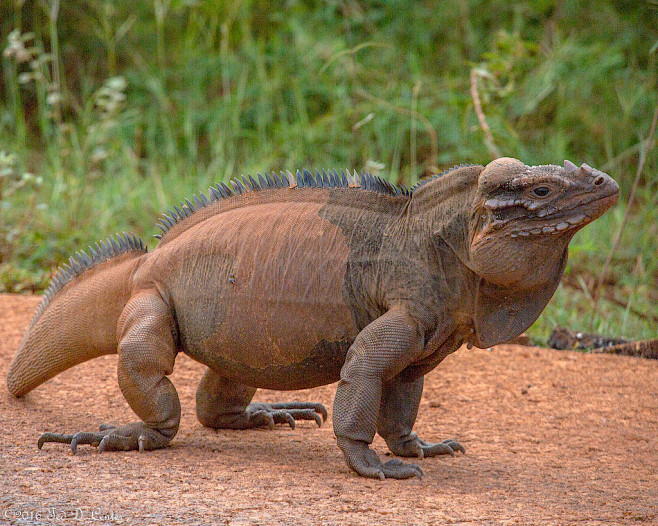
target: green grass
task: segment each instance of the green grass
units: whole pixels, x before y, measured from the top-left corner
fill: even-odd
[[[412,184],[424,175],[460,162],[489,162],[496,151],[532,163],[561,163],[566,158],[605,169],[619,181],[623,195],[617,208],[579,233],[572,243],[570,263],[564,283],[530,334],[541,343],[554,324],[636,338],[657,336],[657,233],[658,151],[651,149],[631,216],[607,279],[606,294],[595,309],[590,297],[618,227],[658,97],[658,12],[650,3],[593,1],[557,3],[538,0],[519,2],[468,0],[417,3],[394,1],[373,3],[342,1],[273,3],[251,0],[236,2],[156,0],[123,7],[122,3],[19,2],[0,5],[0,45],[3,51],[0,87],[0,291],[41,291],[52,269],[72,253],[113,232],[131,230],[148,240],[159,211],[215,182],[243,173],[306,166],[367,168],[392,181]],[[477,71],[477,89],[494,144],[488,144],[474,111],[470,74]]]
[[[618,229],[623,213],[623,203],[577,233],[570,245],[570,260],[563,280],[555,295],[542,314],[528,332],[532,339],[539,344],[545,344],[552,329],[557,326],[569,327],[581,331],[638,339],[655,338],[658,334],[658,290],[655,285],[658,275],[658,264],[655,256],[658,236],[658,210],[654,207],[640,215],[635,215],[625,230],[610,273],[604,283],[603,297],[594,308],[593,298],[595,287],[612,242],[612,234]]]

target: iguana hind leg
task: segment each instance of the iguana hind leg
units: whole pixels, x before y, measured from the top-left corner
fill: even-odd
[[[273,428],[275,424],[289,424],[291,428],[295,428],[295,420],[315,420],[319,427],[327,417],[327,412],[323,405],[318,403],[293,402],[285,403],[270,403],[256,402],[250,403],[257,389],[236,382],[225,378],[209,368],[204,375],[198,387],[196,396],[197,404],[197,415],[200,422],[204,425],[211,428],[242,429],[261,427]]]
[[[458,451],[465,453],[464,447],[454,440],[450,439],[435,443],[428,443],[421,439],[412,429],[416,419],[422,394],[424,380],[423,376],[409,381],[401,374],[384,385],[377,426],[377,431],[385,440],[391,452],[399,456],[425,458],[441,455],[453,455]]]
[[[100,432],[84,432],[73,434],[46,433],[38,440],[39,449],[45,442],[57,442],[70,443],[74,454],[78,444],[89,444],[102,450],[151,450],[166,446],[175,435],[179,426],[181,409],[177,393],[172,383],[166,376],[172,374],[176,352],[174,337],[175,329],[173,318],[169,308],[156,292],[146,291],[131,298],[124,309],[118,323],[119,347],[118,379],[120,388],[129,405],[142,421],[117,427],[101,425]]]

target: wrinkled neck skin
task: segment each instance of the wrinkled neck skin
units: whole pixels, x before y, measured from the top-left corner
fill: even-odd
[[[402,261],[406,262],[400,271],[403,283],[402,287],[408,296],[407,304],[419,312],[414,313],[426,330],[426,337],[441,347],[445,341],[449,352],[456,350],[472,334],[473,322],[473,300],[476,294],[479,277],[472,271],[468,250],[471,207],[477,186],[477,176],[482,169],[481,165],[460,168],[425,184],[415,189],[410,200],[390,235],[391,240],[397,240]]]
[[[479,347],[486,347],[507,341],[523,332],[535,321],[557,288],[566,264],[567,245],[574,233],[566,233],[561,236],[539,236],[525,241],[489,238],[480,243],[476,238],[477,225],[481,203],[477,202],[477,180],[483,166],[471,166],[458,169],[415,190],[406,212],[407,227],[431,255],[437,255],[431,263],[430,273],[436,273],[436,283],[444,282],[445,289],[437,292],[438,309],[449,309],[446,315],[456,323],[455,331],[463,335],[461,340]]]
[[[425,238],[425,242],[432,246],[441,240],[449,246],[459,260],[470,270],[474,270],[470,258],[470,224],[477,188],[477,177],[484,167],[480,166],[469,166],[457,169],[416,189],[413,194],[407,212],[410,225]]]

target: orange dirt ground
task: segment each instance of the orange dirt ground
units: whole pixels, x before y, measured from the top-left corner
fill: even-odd
[[[84,445],[74,457],[66,444],[46,444],[41,452],[35,445],[42,432],[92,431],[102,422],[129,422],[135,420],[116,383],[116,356],[106,356],[70,369],[18,401],[6,392],[5,374],[39,298],[0,294],[0,460],[0,524],[131,524],[330,525],[539,524],[658,524],[658,361],[626,357],[597,355],[506,345],[488,350],[458,350],[428,376],[415,430],[427,440],[458,439],[466,448],[468,454],[422,460],[424,479],[376,481],[359,478],[349,471],[335,443],[330,419],[335,385],[299,392],[259,391],[255,399],[266,401],[306,400],[323,402],[330,411],[330,418],[320,429],[312,422],[299,422],[295,431],[283,426],[271,430],[215,431],[200,426],[195,416],[195,390],[204,368],[186,357],[180,355],[172,378],[182,401],[183,415],[180,431],[169,448],[150,452],[99,452]],[[382,457],[386,452],[385,444],[378,437],[373,446]]]

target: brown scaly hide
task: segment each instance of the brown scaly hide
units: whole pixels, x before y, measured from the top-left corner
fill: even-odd
[[[16,356],[7,374],[7,387],[14,396],[21,396],[70,367],[96,357],[117,352],[116,323],[131,293],[127,278],[135,267],[143,251],[131,250],[87,270],[62,287],[52,299],[45,299],[20,345]]]
[[[73,364],[119,348],[119,386],[142,422],[80,435],[45,434],[40,441],[98,444],[99,449],[152,449],[166,445],[177,432],[181,412],[176,390],[168,379],[177,352],[183,352],[209,367],[197,393],[199,421],[213,427],[247,428],[324,417],[324,408],[305,403],[285,407],[250,403],[256,388],[299,389],[340,381],[334,406],[334,431],[349,466],[363,476],[405,478],[423,473],[417,465],[381,461],[368,446],[378,432],[395,455],[424,457],[464,451],[455,441],[427,444],[412,432],[422,392],[423,375],[465,342],[484,347],[516,337],[534,321],[555,291],[566,263],[567,245],[574,233],[615,203],[619,189],[610,177],[585,165],[528,167],[516,159],[503,158],[483,166],[461,166],[405,192],[371,176],[362,175],[360,181],[325,173],[251,178],[234,184],[234,192],[219,186],[162,217],[162,241],[152,253],[123,253],[75,276],[45,305],[28,332],[7,377],[11,392],[19,396]]]
[[[350,248],[340,228],[321,218],[320,212],[329,199],[329,191],[316,189],[263,190],[220,202],[214,206],[227,208],[211,218],[179,233],[172,241],[166,234],[160,247],[143,261],[133,281],[136,289],[158,286],[165,301],[176,314],[181,349],[195,359],[245,384],[276,389],[297,389],[336,381],[347,349],[359,330],[342,293]],[[350,213],[357,219],[369,214],[373,220],[377,214],[365,208]]]

